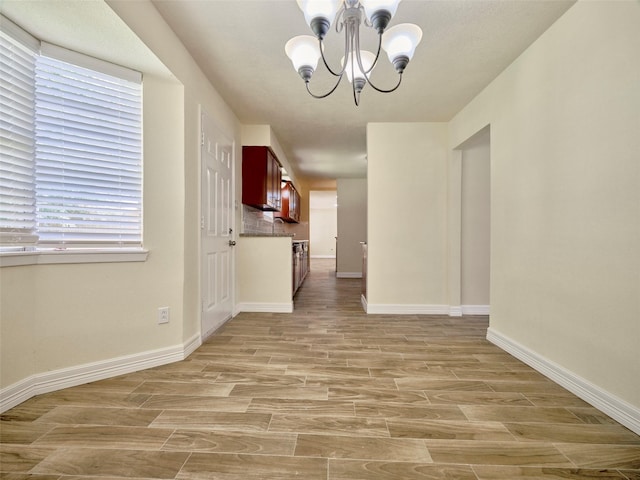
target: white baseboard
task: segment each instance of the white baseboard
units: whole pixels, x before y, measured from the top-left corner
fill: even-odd
[[[367,314],[388,314],[409,315],[414,314],[437,315],[448,315],[450,310],[448,305],[433,305],[411,304],[375,304],[367,303]]]
[[[337,278],[362,278],[362,272],[337,272],[336,275]]]
[[[368,311],[367,300],[364,294],[361,294],[361,304],[365,312],[365,313],[369,313]]]
[[[183,360],[201,344],[200,335],[196,334],[182,345],[144,352],[52,371],[36,374],[0,390],[0,413],[12,408],[34,396],[88,383],[167,364]]]
[[[539,355],[533,351],[494,330],[490,327],[487,332],[487,340],[514,356],[585,401],[631,430],[640,436],[640,409],[593,384],[563,367]]]
[[[334,259],[337,257],[334,255],[310,255],[310,258],[315,259],[313,258],[320,259]]]
[[[490,305],[462,305],[461,309],[463,315],[490,315]]]
[[[456,317],[460,317],[464,315],[490,315],[490,305],[463,305],[461,306],[449,306],[449,316]]]
[[[238,303],[237,308],[238,312],[253,312],[276,313],[293,313],[293,302],[287,303],[254,303],[246,302],[244,303]]]
[[[184,348],[183,359],[186,359],[188,357],[196,350],[202,345],[202,338],[200,334],[193,335],[186,343],[185,341]]]

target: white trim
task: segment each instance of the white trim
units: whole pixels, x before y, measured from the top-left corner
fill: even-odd
[[[361,304],[365,312],[365,313],[369,313],[368,310],[367,300],[364,294],[361,294]]]
[[[596,408],[614,419],[631,430],[640,435],[640,409],[595,385],[561,366],[542,356],[491,328],[487,332],[487,340],[504,350],[579,397]]]
[[[449,309],[449,316],[454,317],[461,317],[463,314],[463,307],[459,306],[450,306]]]
[[[397,314],[402,315],[423,314],[430,315],[428,314],[449,315],[449,306],[445,305],[400,304],[369,304],[367,306],[367,313],[380,314]]]
[[[362,278],[362,272],[337,272],[336,275],[337,278]]]
[[[0,254],[0,267],[9,267],[31,265],[58,264],[101,263],[130,262],[145,262],[150,251],[140,248],[84,249],[76,249],[70,248],[65,250],[50,250],[34,251],[6,252]]]
[[[310,258],[323,259],[334,259],[337,257],[334,255],[310,255]]]
[[[490,305],[462,305],[461,309],[462,311],[462,315],[490,315]]]
[[[104,74],[119,78],[123,80],[140,84],[142,81],[142,75],[140,72],[93,57],[55,45],[41,41],[40,50],[41,55],[72,64],[88,69],[100,72]]]
[[[0,390],[0,414],[37,395],[55,391],[146,369],[172,363],[183,360],[200,345],[200,335],[196,334],[182,345],[180,345],[123,356],[96,362],[35,374]]]
[[[207,331],[202,333],[200,337],[201,344],[204,340],[205,341],[230,320],[238,313],[234,313],[236,314],[231,314],[229,315],[224,319],[220,321],[215,324]]]
[[[264,303],[242,302],[237,305],[237,312],[253,312],[276,313],[293,313],[293,302],[285,303]]]
[[[195,334],[189,339],[184,343],[183,359],[187,358],[202,345],[202,338],[200,334]]]
[[[24,47],[29,49],[34,53],[38,52],[40,48],[40,41],[22,28],[3,15],[0,15],[0,19],[1,31],[19,43]]]

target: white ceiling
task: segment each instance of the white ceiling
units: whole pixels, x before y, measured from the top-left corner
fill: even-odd
[[[345,81],[329,98],[318,100],[307,95],[303,82],[284,53],[284,44],[292,36],[311,33],[295,0],[151,0],[158,10],[185,45],[218,91],[226,100],[243,124],[270,124],[298,177],[330,179],[341,178],[362,178],[366,176],[366,123],[371,122],[409,122],[448,121],[503,70],[573,4],[575,0],[403,0],[391,25],[406,22],[419,24],[423,31],[423,39],[405,73],[401,87],[395,93],[381,94],[365,86],[359,107],[354,106],[350,85]],[[106,4],[99,0],[66,0],[44,1],[0,0],[1,12],[41,39],[97,57],[161,74],[169,75],[160,63],[122,22],[118,22]],[[373,75],[373,79],[382,87],[395,84],[396,75],[385,56]],[[332,29],[327,38],[326,54],[334,65],[340,60],[343,41]],[[319,67],[310,85],[315,92],[327,90],[332,82],[328,73]],[[366,48],[374,51],[375,34],[367,28],[363,33]]]
[[[573,4],[575,0],[406,0],[401,3],[391,25],[407,22],[418,24],[423,29],[423,39],[405,72],[401,88],[394,93],[383,94],[366,87],[361,96],[360,106],[355,107],[349,83],[345,80],[330,97],[320,100],[308,96],[303,82],[284,53],[284,44],[293,36],[311,33],[295,0],[151,0],[158,10],[244,124],[270,124],[298,175],[309,177],[342,178],[366,177],[366,124],[370,122],[405,122],[448,121],[503,70]],[[385,56],[372,77],[382,88],[394,85],[397,77]],[[336,65],[341,57],[344,40],[332,29],[327,36],[326,52]],[[333,81],[320,65],[311,82],[311,88],[316,94],[328,90]],[[377,38],[373,31],[365,29],[362,36],[375,44]]]

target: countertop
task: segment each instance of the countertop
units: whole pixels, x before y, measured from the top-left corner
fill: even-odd
[[[242,233],[238,236],[243,237],[294,237],[294,234],[290,233]]]

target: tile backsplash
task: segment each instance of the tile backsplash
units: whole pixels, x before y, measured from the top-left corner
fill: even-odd
[[[279,220],[274,220],[273,212],[265,212],[243,204],[242,218],[243,222],[242,229],[242,233],[249,234],[289,233],[294,234],[296,239],[308,240],[309,236],[309,227],[308,222],[292,223],[284,223]]]

